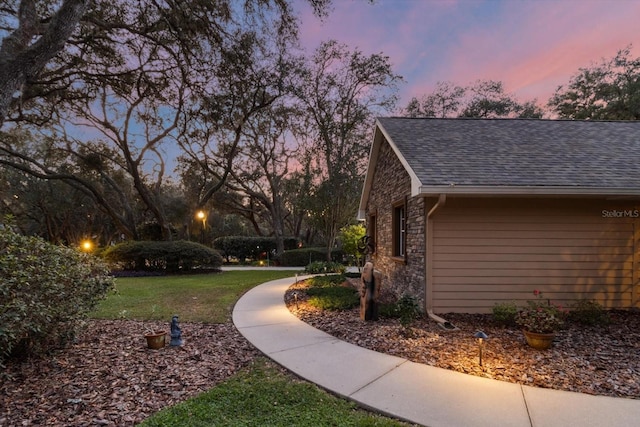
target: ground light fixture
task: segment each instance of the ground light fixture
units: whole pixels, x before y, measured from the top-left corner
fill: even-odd
[[[474,338],[476,338],[478,342],[479,354],[479,366],[483,366],[482,358],[483,356],[483,351],[484,341],[489,337],[482,331],[478,331],[474,333]]]

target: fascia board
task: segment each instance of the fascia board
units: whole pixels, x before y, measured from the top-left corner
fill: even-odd
[[[366,206],[368,201],[369,195],[373,181],[373,177],[378,159],[380,148],[384,140],[388,142],[394,152],[409,175],[411,182],[411,195],[414,196],[420,194],[419,190],[421,186],[419,179],[389,135],[377,118],[376,121],[373,142],[370,151],[366,174],[357,215],[357,220],[365,220]]]
[[[622,196],[629,197],[640,197],[640,188],[604,188],[566,187],[560,186],[556,187],[516,186],[462,186],[451,185],[447,186],[421,186],[419,190],[419,194],[425,196],[436,196],[441,194],[467,196],[483,195],[488,196],[510,195],[517,196],[576,196],[595,197],[599,196],[610,197]]]

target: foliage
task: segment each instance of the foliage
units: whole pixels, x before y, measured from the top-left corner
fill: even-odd
[[[531,300],[527,301],[527,306],[519,311],[516,317],[516,324],[527,331],[537,333],[552,333],[562,327],[564,323],[563,318],[565,317],[565,313],[561,306],[554,305],[548,300],[544,300],[540,291],[534,290],[534,294],[537,300]]]
[[[174,314],[178,314],[183,322],[223,323],[229,320],[232,307],[240,296],[253,287],[264,282],[292,276],[292,271],[259,270],[261,271],[246,270],[244,271],[226,271],[221,273],[146,277],[129,277],[116,279],[118,293],[112,293],[91,313],[91,317],[105,319],[165,320],[169,322]]]
[[[418,318],[421,312],[417,300],[413,295],[405,294],[396,302],[395,307],[395,312],[402,326],[405,330],[410,328],[411,324]]]
[[[349,223],[355,215],[360,197],[362,179],[365,171],[372,131],[371,123],[374,117],[393,110],[397,97],[397,85],[402,78],[394,73],[389,58],[381,54],[366,55],[357,49],[351,51],[348,47],[333,40],[321,43],[305,66],[300,83],[296,85],[296,96],[300,110],[306,112],[304,127],[306,140],[310,142],[306,149],[313,162],[309,172],[314,175],[316,184],[305,201],[312,225],[321,232],[328,248],[333,246],[340,228]]]
[[[584,325],[594,326],[597,325],[606,325],[610,323],[609,313],[605,310],[603,306],[596,301],[590,300],[577,300],[571,307],[569,314],[570,321],[571,320]]]
[[[214,239],[214,248],[220,251],[221,255],[228,261],[230,257],[238,258],[242,263],[246,259],[259,259],[261,254],[265,252],[274,253],[277,245],[275,237],[259,237],[237,236],[225,236]],[[296,248],[298,244],[298,240],[292,237],[284,238],[284,245],[285,249],[292,249]]]
[[[285,251],[278,259],[281,266],[293,266],[304,267],[312,263],[319,262],[326,262],[327,255],[326,254],[326,248],[302,248],[298,249]],[[331,253],[331,258],[335,261],[342,259],[342,252],[338,250],[333,250]]]
[[[500,324],[506,326],[512,326],[516,325],[516,317],[518,313],[518,309],[517,305],[513,302],[507,302],[503,303],[496,303],[492,309],[492,314],[495,321]]]
[[[12,231],[9,225],[0,225],[0,363],[9,356],[39,354],[65,344],[72,340],[79,323],[107,292],[113,285],[113,279],[108,273],[107,267],[98,259],[70,248],[52,245],[39,238],[23,236]]]
[[[350,286],[342,286],[345,280],[344,274],[335,275],[317,276],[308,280],[309,287],[306,292],[309,296],[309,304],[319,309],[326,310],[346,310],[355,307],[359,304],[359,292]]]
[[[399,427],[407,424],[359,409],[355,403],[344,400],[324,392],[313,384],[301,381],[262,359],[258,359],[254,364],[218,386],[196,397],[165,409],[145,420],[140,427],[171,427],[180,425],[232,427],[241,426],[288,426],[311,427],[322,426],[367,427]]]
[[[360,265],[360,261],[363,255],[359,248],[362,240],[366,233],[366,227],[361,223],[347,226],[340,229],[339,238],[342,244],[342,249],[346,256],[348,256],[354,259],[356,265]]]
[[[560,86],[548,103],[549,107],[561,118],[575,119],[612,120],[640,120],[640,58],[631,58],[631,45],[624,49],[620,50],[613,59],[604,59],[598,64],[585,68],[580,68],[578,73],[574,75],[566,86]]]
[[[307,280],[307,284],[311,287],[318,288],[337,285],[341,284],[345,282],[345,275],[341,274],[332,274],[328,275],[321,275],[312,277]]]
[[[219,268],[222,264],[222,258],[217,251],[208,247],[195,242],[185,241],[129,241],[107,248],[102,255],[107,261],[120,264],[127,270],[148,270],[174,272],[187,271],[197,267]]]
[[[346,269],[345,266],[339,263],[335,262],[320,261],[316,261],[311,263],[305,267],[305,272],[310,274],[335,273],[344,273]]]
[[[347,310],[355,307],[359,305],[359,293],[354,289],[349,287],[335,286],[329,286],[331,287],[313,288],[308,289],[309,298],[308,303],[312,306],[322,310]]]
[[[410,117],[466,117],[489,118],[506,117],[529,118],[542,118],[543,112],[541,108],[536,105],[536,99],[520,103],[513,95],[505,93],[503,82],[490,80],[477,80],[473,85],[462,87],[450,82],[438,82],[433,92],[421,98],[412,98],[405,109],[405,114]]]

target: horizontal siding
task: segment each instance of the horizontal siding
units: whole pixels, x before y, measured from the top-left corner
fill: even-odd
[[[433,304],[435,312],[489,312],[496,302],[515,301],[520,304],[533,298],[532,292],[536,289],[543,291],[545,297],[560,303],[571,303],[578,299],[594,299],[608,307],[628,307],[633,301],[634,218],[604,218],[601,211],[615,208],[588,200],[574,203],[560,200],[537,203],[529,201],[521,202],[500,201],[496,206],[487,201],[455,201],[445,206],[433,220],[433,253],[431,258],[433,277]]]

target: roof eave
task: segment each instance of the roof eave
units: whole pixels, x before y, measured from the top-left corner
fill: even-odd
[[[357,219],[362,220],[366,219],[366,207],[373,182],[373,177],[381,145],[386,140],[410,177],[411,187],[411,196],[416,195],[420,193],[421,182],[401,152],[393,141],[391,137],[381,123],[376,119],[373,143],[371,147],[369,157],[365,179],[359,205]]]
[[[420,186],[418,193],[423,196],[437,196],[442,194],[457,196],[547,196],[601,197],[640,197],[640,188],[583,187],[567,186],[484,186],[445,185],[441,186]]]

